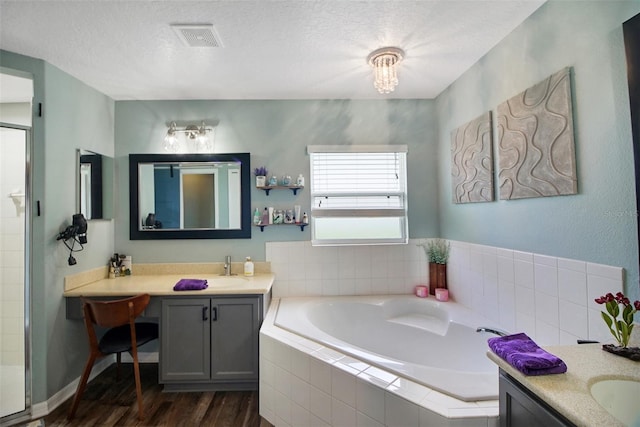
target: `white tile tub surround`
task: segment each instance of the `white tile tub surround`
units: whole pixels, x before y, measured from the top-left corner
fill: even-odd
[[[609,292],[615,293],[623,290],[623,268],[457,241],[451,241],[451,252],[448,268],[448,285],[453,299],[492,320],[493,325],[512,332],[525,332],[541,345],[574,344],[578,338],[611,342],[611,337],[600,315],[602,307],[595,303],[594,299]],[[273,289],[274,297],[301,296],[400,294],[412,293],[415,285],[428,283],[428,267],[423,248],[418,245],[425,239],[411,239],[408,245],[357,246],[343,247],[313,247],[309,241],[284,242],[270,242],[266,244],[266,256],[276,277]]]
[[[260,415],[276,426],[388,426],[497,427],[498,404],[497,400],[478,402],[464,402],[400,377],[279,328],[273,324],[280,299],[274,299],[261,329],[260,338]]]
[[[310,241],[282,242],[267,242],[266,247],[266,260],[271,262],[271,270],[276,277],[273,289],[274,297],[303,296],[402,294],[412,293],[416,284],[425,284],[428,280],[428,268],[423,248],[416,245],[425,239],[412,240],[406,245],[356,246],[330,247],[313,247]]]
[[[448,284],[452,297],[457,301],[493,320],[496,326],[511,332],[524,332],[541,345],[575,344],[577,339],[589,339],[612,343],[611,336],[599,314],[603,307],[595,303],[594,299],[609,292],[614,293],[623,290],[623,268],[506,249],[455,241],[451,241],[451,254],[448,266]]]

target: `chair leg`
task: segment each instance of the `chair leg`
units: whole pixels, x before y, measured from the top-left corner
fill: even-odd
[[[139,415],[138,413],[139,420],[143,420],[144,418],[143,410],[142,395],[141,382],[139,368],[138,355],[136,350],[134,347],[133,352],[134,373],[136,386],[138,409]]]
[[[98,354],[92,352],[89,357],[87,361],[79,383],[76,392],[73,402],[68,415],[68,419],[71,420],[74,416],[82,396],[86,387],[86,385],[94,363],[98,356]]]

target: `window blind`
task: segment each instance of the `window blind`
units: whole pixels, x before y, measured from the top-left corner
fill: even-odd
[[[314,244],[400,243],[406,243],[406,216],[407,212],[406,199],[407,188],[406,179],[406,146],[310,146],[308,150],[310,155],[311,215]]]

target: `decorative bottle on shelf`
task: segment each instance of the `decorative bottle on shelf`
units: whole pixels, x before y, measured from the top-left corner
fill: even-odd
[[[304,187],[305,183],[305,179],[303,175],[301,174],[299,174],[296,180],[296,186]]]
[[[304,224],[308,224],[309,222],[308,216],[306,212],[304,212],[302,218],[302,223]]]
[[[253,215],[253,223],[256,225],[260,225],[261,223],[262,217],[257,207]]]
[[[263,213],[262,212],[261,224],[264,225],[270,224],[269,217],[269,212],[267,207],[265,207]]]
[[[273,224],[282,224],[284,219],[284,214],[282,210],[279,209],[275,211],[273,219]]]
[[[294,216],[293,211],[292,209],[288,209],[285,211],[284,218],[284,223],[290,224],[294,223]]]
[[[247,276],[253,276],[254,274],[254,265],[252,261],[251,262],[251,257],[246,257],[246,260],[244,264],[244,275]]]

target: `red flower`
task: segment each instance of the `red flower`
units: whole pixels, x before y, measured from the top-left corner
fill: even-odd
[[[636,310],[640,311],[640,301],[638,300],[634,302],[634,306],[635,310]]]
[[[618,301],[618,300],[612,293],[608,293],[605,295],[595,299],[594,301],[599,304],[603,304],[614,300]],[[617,293],[623,296],[621,297],[624,297],[625,296],[620,293]]]

